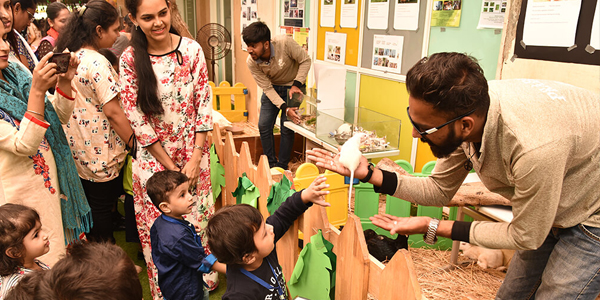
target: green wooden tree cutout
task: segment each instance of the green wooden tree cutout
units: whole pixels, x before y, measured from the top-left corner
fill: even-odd
[[[238,178],[238,185],[236,190],[231,194],[236,197],[236,204],[247,204],[252,206],[256,208],[257,206],[257,200],[260,196],[260,193],[258,189],[251,181],[248,177],[246,173],[243,173],[242,177]]]
[[[216,201],[216,199],[220,194],[224,185],[225,187],[225,178],[224,176],[225,172],[224,167],[220,164],[220,160],[217,153],[214,144],[212,144],[210,150],[210,172],[211,184],[212,188],[213,200]]]
[[[283,176],[283,179],[279,182],[273,184],[269,195],[267,199],[267,208],[268,212],[272,215],[286,199],[296,192],[292,187],[292,182],[285,176]]]
[[[293,272],[288,283],[291,297],[300,296],[309,299],[332,299],[333,294],[331,293],[333,288],[332,279],[335,280],[335,274],[334,270],[336,261],[335,255],[331,250],[334,246],[323,238],[321,230],[311,237],[311,242],[306,245],[301,252]]]

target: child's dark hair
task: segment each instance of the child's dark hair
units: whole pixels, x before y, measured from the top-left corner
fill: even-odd
[[[47,14],[47,18],[45,20],[46,25],[45,28],[46,32],[50,27],[48,20],[50,20],[54,21],[59,15],[62,10],[66,9],[68,10],[67,6],[66,5],[62,3],[57,1],[58,2],[53,2],[49,4],[48,5],[46,10]]]
[[[149,115],[159,115],[165,113],[158,96],[157,80],[150,59],[147,49],[148,45],[148,41],[143,31],[138,27],[134,27],[131,34],[130,44],[134,51],[134,65],[137,76],[138,87],[137,104],[144,114]],[[139,5],[145,0],[126,0],[125,5],[127,9],[134,18],[137,14]],[[179,35],[176,29],[172,26],[170,26],[169,32],[174,34]],[[169,2],[165,0],[166,5],[170,8]]]
[[[238,204],[240,205],[227,206],[217,211],[209,221],[205,231],[207,235],[208,243],[210,249],[220,263],[229,264],[235,264],[239,265],[243,264],[243,259],[246,254],[251,254],[257,250],[254,240],[254,235],[260,228],[263,222],[263,217],[257,209],[247,204]]]
[[[160,210],[159,205],[163,202],[169,203],[167,193],[173,190],[182,184],[188,181],[189,179],[186,175],[180,172],[176,171],[169,170],[165,170],[156,173],[151,176],[148,180],[146,184],[148,196],[149,196],[153,204]]]
[[[8,203],[0,206],[0,276],[12,274],[17,271],[19,266],[23,264],[22,258],[24,257],[26,249],[22,243],[25,237],[36,225],[40,220],[38,213],[33,209],[23,205]]]
[[[124,300],[142,300],[142,289],[133,262],[120,247],[109,243],[86,243],[78,242],[69,247],[66,256],[57,262],[51,270],[33,272],[23,277],[19,283],[7,294],[6,300],[35,300],[39,299],[50,300],[101,300],[105,299]]]
[[[271,40],[271,35],[270,31],[268,27],[265,23],[261,21],[257,21],[250,24],[242,31],[242,35],[243,39],[246,44],[254,44],[260,42],[265,42]]]
[[[106,1],[102,0],[93,0],[89,2],[77,12],[72,14],[66,26],[60,34],[56,46],[56,51],[60,53],[67,48],[71,51],[77,51],[83,46],[89,45],[97,48],[97,42],[98,36],[96,30],[97,25],[106,30],[118,21],[118,12],[113,6]]]
[[[102,48],[97,51],[101,54],[107,59],[112,66],[117,65],[118,63],[118,59],[116,55],[113,51],[108,48]]]

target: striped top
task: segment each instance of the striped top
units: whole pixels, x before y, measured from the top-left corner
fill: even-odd
[[[28,273],[33,272],[33,270],[25,268],[21,265],[18,270],[14,273],[9,275],[4,276],[0,276],[0,300],[4,299],[5,297],[12,288],[18,284],[22,277]],[[50,267],[37,259],[33,261],[40,267],[44,270],[49,270]]]

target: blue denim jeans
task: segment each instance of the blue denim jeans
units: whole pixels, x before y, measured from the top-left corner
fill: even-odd
[[[580,225],[569,228],[553,228],[541,247],[536,250],[518,250],[513,257],[504,281],[497,294],[496,299],[585,299],[594,300],[600,292],[600,228]]]
[[[283,112],[280,119],[280,129],[281,135],[279,151],[279,160],[275,153],[275,148],[273,131],[278,113],[281,110],[270,101],[266,94],[263,93],[261,100],[261,107],[258,125],[263,152],[263,154],[267,156],[270,167],[280,167],[287,170],[293,148],[294,140],[294,131],[282,125],[288,118]],[[280,97],[289,105],[288,92],[291,86],[279,86],[273,85],[273,87]],[[300,89],[305,93],[305,88]]]

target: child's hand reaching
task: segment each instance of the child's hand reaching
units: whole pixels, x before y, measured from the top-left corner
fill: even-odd
[[[329,191],[323,191],[323,189],[328,188],[330,185],[325,183],[327,177],[320,175],[312,182],[310,186],[302,191],[301,196],[302,201],[306,204],[306,203],[311,202],[318,205],[327,207],[330,206],[330,203],[326,202],[323,196],[329,194]]]

